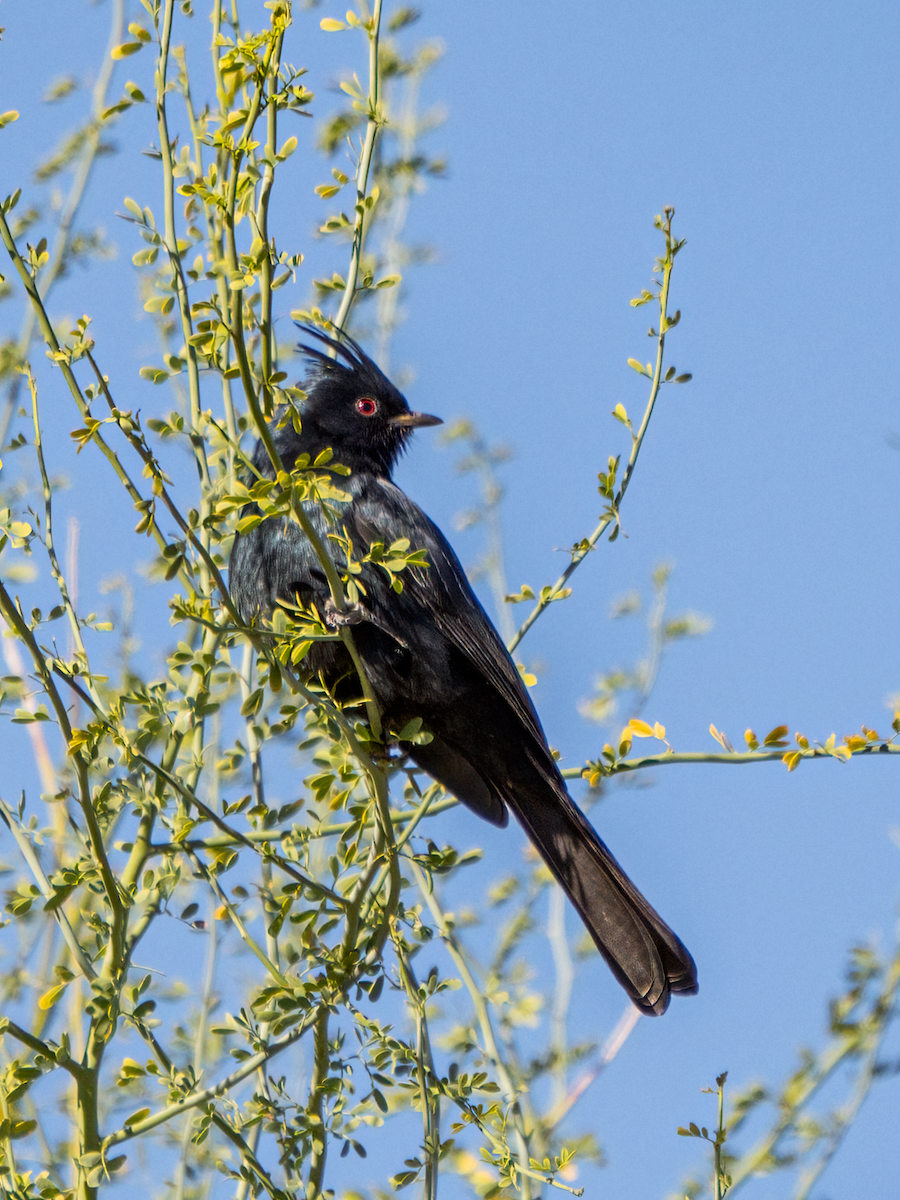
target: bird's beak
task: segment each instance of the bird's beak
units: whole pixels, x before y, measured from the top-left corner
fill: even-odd
[[[411,429],[442,424],[443,420],[438,417],[424,413],[414,412],[406,412],[390,418],[390,422],[392,425],[407,429]]]

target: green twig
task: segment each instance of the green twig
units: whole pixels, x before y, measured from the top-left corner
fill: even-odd
[[[356,177],[357,204],[348,275],[340,307],[333,323],[337,331],[345,330],[357,293],[357,286],[365,242],[365,236],[368,223],[367,216],[370,210],[366,202],[372,199],[368,194],[368,178],[375,151],[378,132],[384,121],[380,103],[380,75],[379,46],[382,0],[375,0],[371,19],[365,26],[369,40],[369,83],[367,101],[368,114],[365,139],[358,159]]]
[[[659,261],[662,272],[658,301],[660,314],[656,361],[653,373],[649,398],[637,433],[632,433],[632,446],[628,462],[617,492],[611,500],[608,511],[601,519],[594,531],[571,552],[571,561],[556,582],[541,595],[531,612],[508,644],[508,649],[512,653],[538,618],[554,600],[558,599],[575,571],[592,551],[611,525],[618,525],[620,508],[635,468],[663,381],[664,352],[666,333],[675,321],[669,318],[667,309],[670,281],[675,256],[683,244],[672,239],[671,226],[674,209],[666,208],[665,219],[658,218],[658,226],[665,233],[666,255]]]
[[[856,749],[846,749],[846,754],[836,755],[831,751],[820,748],[811,748],[807,750],[783,749],[722,753],[688,752],[678,753],[670,751],[656,755],[620,759],[611,764],[601,763],[591,763],[587,767],[567,768],[562,771],[564,777],[570,779],[586,777],[622,774],[644,769],[672,765],[696,764],[741,765],[764,762],[784,761],[787,753],[798,755],[800,761],[837,759],[840,763],[851,758],[900,753],[900,744],[893,741],[867,745]]]
[[[529,1160],[529,1148],[519,1102],[519,1093],[510,1076],[500,1051],[491,1020],[488,1001],[472,974],[455,936],[435,896],[429,880],[415,859],[409,859],[408,863],[416,882],[438,928],[439,933],[469,993],[481,1031],[485,1050],[496,1071],[506,1103],[512,1109],[519,1161],[518,1168],[524,1176],[522,1188],[523,1197],[530,1197],[530,1187],[527,1183],[528,1172],[525,1167]]]
[[[0,797],[0,817],[10,831],[44,898],[48,901],[55,896],[55,890],[45,875],[32,845],[13,813]],[[97,973],[80,943],[63,909],[62,904],[58,904],[53,911],[63,936],[75,961],[85,976],[90,980],[96,978]]]

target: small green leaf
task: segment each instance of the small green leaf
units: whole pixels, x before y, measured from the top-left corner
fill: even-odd
[[[140,377],[157,385],[166,381],[169,377],[168,372],[159,368],[149,367],[143,367],[139,369]]]
[[[764,740],[764,746],[776,747],[782,744],[788,733],[788,725],[781,725],[771,730],[766,736]]]
[[[120,60],[136,53],[142,49],[143,43],[142,41],[122,43],[112,49],[111,56],[114,60]]]
[[[132,100],[124,99],[106,109],[101,114],[101,120],[105,121],[110,117],[125,111],[132,107]]]
[[[14,1140],[23,1138],[29,1135],[37,1126],[37,1120],[28,1120],[24,1121],[11,1121],[7,1136]]]
[[[144,310],[152,313],[159,312],[165,315],[171,311],[174,305],[174,295],[166,296],[154,296],[147,300],[144,305]]]
[[[38,1008],[42,1011],[47,1011],[53,1008],[60,998],[68,985],[68,980],[51,988],[42,995],[38,1000]]]

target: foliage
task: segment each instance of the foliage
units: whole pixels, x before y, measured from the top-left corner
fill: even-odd
[[[564,935],[560,892],[550,901],[556,964],[548,1045],[530,1056],[522,1039],[546,1001],[529,979],[523,948],[550,876],[540,867],[496,883],[491,904],[509,914],[487,962],[479,966],[463,916],[447,911],[436,883],[460,878],[479,855],[437,843],[430,820],[456,802],[391,751],[370,693],[364,723],[302,672],[310,645],[333,634],[312,613],[284,609],[266,627],[242,625],[223,576],[234,531],[259,518],[243,511],[253,501],[267,519],[305,521],[301,500],[339,497],[344,469],[327,454],[286,473],[271,438],[272,422],[301,420],[302,389],[289,381],[290,325],[280,319],[299,285],[305,252],[274,233],[273,199],[296,163],[296,120],[312,116],[305,70],[286,61],[294,21],[288,0],[271,0],[265,28],[245,30],[232,7],[212,0],[213,99],[199,99],[189,0],[146,0],[126,31],[124,0],[117,0],[88,118],[36,167],[33,195],[3,200],[0,231],[14,271],[7,292],[26,299],[20,331],[0,351],[4,387],[0,607],[7,629],[1,703],[34,755],[34,781],[18,800],[0,798],[7,839],[7,967],[3,986],[0,1160],[5,1195],[90,1198],[109,1181],[146,1189],[162,1175],[142,1166],[130,1143],[151,1144],[173,1197],[211,1195],[214,1169],[231,1181],[234,1196],[319,1197],[341,1180],[338,1156],[366,1156],[376,1129],[393,1122],[391,1190],[419,1181],[430,1198],[445,1170],[485,1197],[551,1185],[571,1192],[578,1161],[601,1154],[590,1132],[563,1137],[561,1125],[634,1027],[630,1016],[604,1047],[568,1044],[565,1013],[576,959]],[[331,179],[314,187],[326,207],[318,229],[337,265],[290,314],[337,330],[364,321],[383,364],[398,320],[402,273],[430,255],[402,240],[410,200],[445,167],[423,144],[439,115],[419,112],[419,87],[441,48],[412,42],[416,11],[403,7],[384,20],[377,3],[319,25],[354,47],[360,70],[341,80],[342,108],[315,122]],[[98,157],[113,152],[112,130],[138,127],[153,148],[158,194],[121,200],[145,310],[153,319],[159,350],[139,375],[174,407],[145,418],[110,380],[86,316],[62,326],[49,309],[54,286],[76,263],[109,253],[103,230],[79,227],[79,212]],[[163,668],[135,650],[128,583],[110,580],[122,601],[113,623],[79,605],[76,549],[58,527],[56,464],[48,459],[37,332],[75,407],[67,470],[110,472],[136,516],[132,554],[151,546],[149,606],[164,599],[176,635]],[[509,643],[514,650],[548,606],[569,596],[574,572],[605,536],[618,537],[623,502],[661,389],[690,381],[665,360],[666,339],[681,317],[668,309],[673,266],[682,248],[668,207],[655,220],[663,244],[652,284],[631,303],[654,308],[655,362],[627,361],[650,385],[641,420],[616,407],[628,454],[610,456],[599,476],[599,525],[574,545],[559,581],[506,594],[495,473],[505,456],[468,423],[453,432],[481,481],[490,548],[483,568],[497,597],[533,605]],[[647,660],[601,682],[589,711],[608,724],[616,700],[633,693],[630,721],[600,759],[566,772],[601,793],[612,775],[657,762],[725,760],[726,755],[629,757],[634,737],[665,737],[664,727],[641,720],[665,648],[704,627],[697,616],[665,617],[665,567],[654,577]],[[353,548],[345,545],[344,570],[317,546],[338,610],[355,597]],[[399,591],[417,548],[397,543],[370,550]],[[892,1011],[893,992],[873,1002],[863,988],[853,999],[856,1027]],[[869,733],[821,750],[832,757],[897,747]],[[266,784],[284,761],[303,785],[283,804]],[[259,436],[278,471],[274,482],[255,477],[247,453]],[[795,1129],[786,1125],[746,1169],[730,1165],[734,1188]],[[175,500],[187,458],[196,480],[190,508]],[[46,184],[71,173],[70,193],[54,212]],[[78,88],[70,76],[50,86],[48,102],[61,102]],[[119,85],[117,63],[142,76]],[[420,970],[423,949],[445,965]],[[338,633],[353,653],[352,627]]]

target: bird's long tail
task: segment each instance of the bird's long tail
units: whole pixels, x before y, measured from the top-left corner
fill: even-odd
[[[512,811],[577,910],[610,969],[639,1009],[650,1016],[665,1013],[672,992],[692,994],[698,990],[696,967],[690,953],[633,884],[564,789],[561,780],[553,789],[555,796],[523,805],[521,795],[505,797]]]

